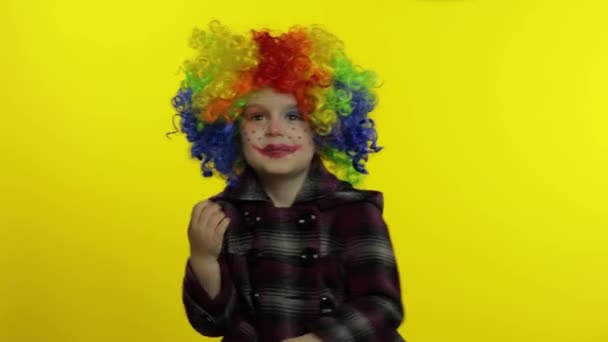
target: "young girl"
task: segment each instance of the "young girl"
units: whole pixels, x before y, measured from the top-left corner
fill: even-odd
[[[374,73],[355,68],[346,55],[341,41],[319,27],[294,27],[281,34],[252,30],[250,35],[236,35],[216,21],[205,31],[194,29],[190,44],[197,52],[196,58],[184,62],[185,79],[172,103],[181,117],[181,126],[192,146],[191,153],[202,161],[203,176],[209,177],[216,173],[228,183],[223,192],[194,205],[188,230],[190,250],[183,281],[183,301],[188,319],[193,328],[204,336],[223,336],[222,341],[298,342],[315,341],[406,341],[396,332],[404,317],[397,266],[387,226],[382,216],[383,197],[381,192],[353,188],[367,172],[364,165],[369,153],[379,152],[373,121],[367,117],[376,105]]]

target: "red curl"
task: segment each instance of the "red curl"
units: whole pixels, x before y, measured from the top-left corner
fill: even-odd
[[[259,62],[253,78],[253,82],[256,88],[270,87],[279,92],[293,94],[297,101],[299,109],[306,120],[315,107],[314,99],[309,95],[312,87],[329,87],[329,73],[313,66],[309,57],[312,47],[312,42],[303,28],[295,28],[275,38],[268,31],[252,31],[253,39],[257,42],[259,49]]]

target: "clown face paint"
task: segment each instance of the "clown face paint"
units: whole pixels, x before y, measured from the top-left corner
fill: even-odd
[[[268,87],[257,92],[253,95],[244,109],[240,125],[240,131],[243,155],[247,163],[259,174],[267,176],[285,176],[294,175],[307,171],[314,154],[313,132],[309,123],[303,120],[298,110],[295,97],[290,94],[278,93]]]

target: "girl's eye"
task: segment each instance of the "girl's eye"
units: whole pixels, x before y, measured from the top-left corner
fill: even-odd
[[[248,119],[254,121],[259,121],[263,119],[264,115],[260,113],[256,113],[248,115]]]
[[[301,119],[301,115],[298,113],[291,113],[287,114],[287,115],[290,120],[299,120]]]

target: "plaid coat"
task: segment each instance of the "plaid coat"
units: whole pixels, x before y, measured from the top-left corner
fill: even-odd
[[[231,221],[224,236],[224,242],[218,260],[220,264],[221,288],[218,296],[211,298],[197,281],[188,259],[186,263],[182,292],[185,311],[192,328],[206,336],[224,336],[222,341],[231,342],[277,342],[311,332],[326,342],[367,341],[389,342],[406,341],[396,331],[404,317],[398,270],[387,226],[382,217],[383,197],[381,192],[355,189],[347,182],[339,180],[324,167],[319,158],[315,155],[307,178],[292,207],[276,209],[249,167],[242,176],[242,181],[235,187],[228,187],[211,199],[222,206]]]

